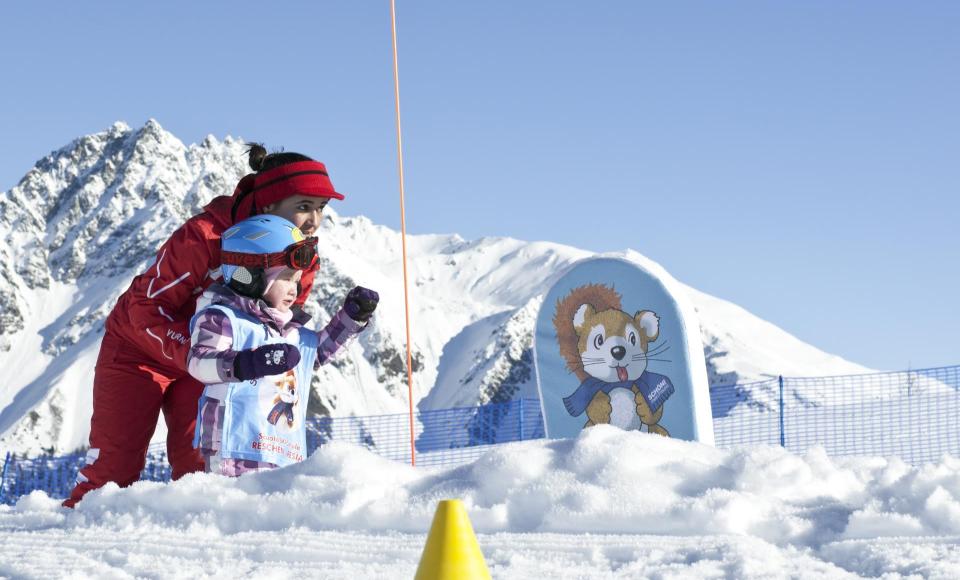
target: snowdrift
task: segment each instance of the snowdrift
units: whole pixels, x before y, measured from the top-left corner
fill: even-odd
[[[346,444],[330,444],[297,466],[235,479],[198,473],[171,484],[142,482],[122,490],[111,484],[88,495],[73,513],[39,491],[0,511],[0,574],[34,574],[22,565],[54,566],[41,560],[67,546],[80,570],[110,570],[120,577],[170,565],[164,577],[205,570],[208,559],[242,574],[282,564],[284,571],[351,577],[412,576],[437,499],[463,499],[494,575],[554,577],[664,574],[763,577],[782,574],[823,575],[902,573],[943,574],[960,570],[956,537],[960,531],[960,460],[947,456],[939,463],[912,467],[895,458],[830,458],[819,448],[798,456],[777,447],[754,446],[726,450],[598,425],[573,440],[540,440],[497,446],[473,463],[449,469],[412,468]],[[298,543],[315,549],[296,550]]]

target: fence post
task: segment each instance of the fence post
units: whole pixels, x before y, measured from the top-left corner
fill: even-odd
[[[8,451],[6,454],[3,466],[0,472],[0,505],[4,504],[5,496],[5,479],[7,471],[8,465],[10,463],[10,459],[11,453]]]
[[[523,424],[524,404],[524,400],[522,396],[519,400],[519,439],[520,441],[524,440]]]
[[[780,443],[781,447],[785,447],[784,418],[784,384],[783,375],[778,376],[779,388],[779,423]]]

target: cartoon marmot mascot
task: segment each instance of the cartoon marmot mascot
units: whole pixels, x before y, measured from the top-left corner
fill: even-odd
[[[274,405],[269,413],[267,419],[270,424],[277,425],[281,418],[285,418],[288,427],[293,429],[294,421],[294,407],[299,401],[296,385],[296,376],[293,370],[289,370],[274,384],[279,391],[273,400]]]
[[[653,311],[639,311],[633,316],[621,310],[621,296],[611,288],[597,283],[573,289],[570,294],[558,301],[553,321],[561,353],[570,369],[582,383],[573,393],[564,399],[566,410],[574,417],[586,412],[588,420],[585,427],[601,424],[612,424],[623,429],[647,431],[669,437],[668,431],[660,425],[665,401],[675,392],[669,377],[647,371],[648,345],[659,337],[659,318]]]

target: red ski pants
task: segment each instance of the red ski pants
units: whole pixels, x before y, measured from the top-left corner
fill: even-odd
[[[192,445],[199,398],[205,386],[183,372],[158,365],[130,343],[108,332],[104,337],[95,369],[91,426],[87,464],[79,472],[76,485],[64,505],[71,508],[88,492],[112,481],[123,488],[137,481],[144,466],[147,449],[162,409],[168,430],[167,452],[174,480],[194,471],[203,471],[205,461]]]

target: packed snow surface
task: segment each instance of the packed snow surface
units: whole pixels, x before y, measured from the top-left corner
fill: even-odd
[[[87,496],[74,512],[38,491],[10,507],[0,506],[0,575],[15,577],[179,578],[253,576],[275,578],[412,578],[438,499],[460,498],[466,507],[494,578],[583,578],[960,577],[960,460],[945,456],[940,463],[912,467],[895,458],[832,458],[816,447],[801,457],[777,447],[754,446],[726,450],[598,425],[574,440],[542,440],[497,446],[473,463],[446,469],[414,468],[345,444],[330,444],[298,466],[233,479],[199,473],[170,484],[142,482],[123,490],[112,484]]]

